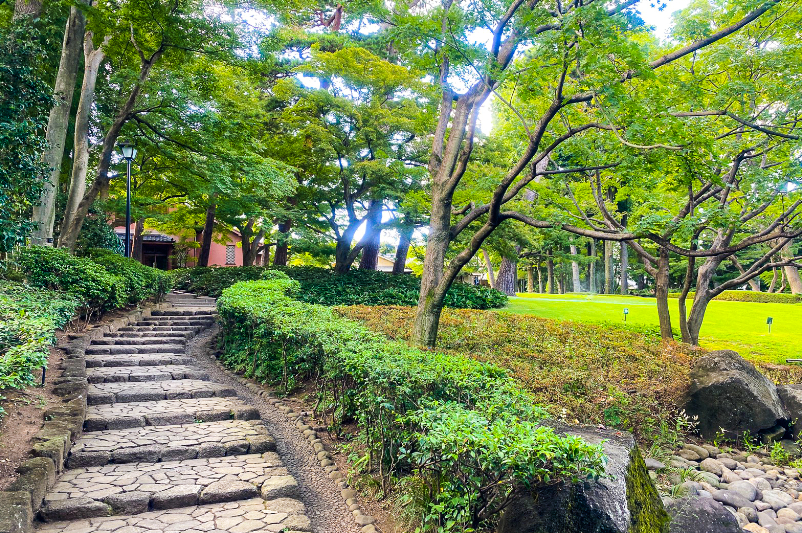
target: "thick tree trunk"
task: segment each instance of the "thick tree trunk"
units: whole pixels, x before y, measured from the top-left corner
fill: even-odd
[[[573,292],[578,293],[582,293],[580,274],[579,263],[574,260],[571,261],[572,277],[572,288]],[[577,246],[572,244],[570,247],[570,252],[572,256],[576,256],[578,253]]]
[[[588,266],[588,270],[589,290],[590,293],[597,293],[596,282],[596,274],[595,270],[596,256],[596,239],[591,239],[589,246],[589,255],[591,260]]]
[[[554,264],[553,257],[551,251],[549,253],[546,264],[547,270],[547,292],[550,294],[555,294],[556,292],[554,270]]]
[[[255,222],[252,218],[241,232],[242,237],[243,261],[243,266],[253,266],[257,257],[260,248],[266,232],[262,227],[256,234],[253,234],[253,227]]]
[[[775,290],[775,288],[778,276],[778,271],[776,268],[772,268],[772,273],[773,273],[771,282],[770,283],[768,290],[769,293],[773,293]]]
[[[620,262],[621,266],[620,279],[620,293],[623,295],[628,295],[628,244],[623,240],[620,244]]]
[[[613,293],[613,289],[614,285],[613,280],[614,275],[613,264],[613,249],[614,243],[611,241],[604,241],[604,254],[605,280],[604,293],[609,295]]]
[[[269,243],[264,246],[264,250],[262,258],[262,262],[261,266],[265,267],[269,267],[270,263],[270,253],[271,247]]]
[[[383,205],[382,201],[372,200],[368,209],[368,216],[366,217],[365,234],[366,242],[362,249],[362,255],[359,266],[359,270],[377,270],[378,266],[378,259],[380,248],[381,231],[376,229],[382,222]]]
[[[496,288],[496,283],[493,266],[491,261],[490,256],[486,249],[482,248],[482,252],[488,274],[488,281],[491,288]]]
[[[216,204],[216,194],[210,198],[210,203],[207,208],[198,262],[198,266],[205,267],[209,266],[209,259],[212,241],[215,222]]]
[[[131,257],[141,263],[143,260],[143,244],[144,218],[140,218],[136,220],[134,234],[132,253]]]
[[[667,340],[673,340],[673,333],[671,324],[670,311],[668,299],[669,289],[669,254],[667,248],[661,247],[659,253],[657,264],[657,270],[655,278],[655,292],[660,330],[662,339]]]
[[[410,225],[403,225],[399,230],[399,244],[397,248],[392,274],[404,274],[406,267],[406,263],[411,242],[412,235],[414,231],[414,226]]]
[[[538,263],[537,268],[538,288],[538,292],[542,294],[544,291],[542,275],[540,265],[540,263]]]
[[[273,261],[274,266],[286,266],[288,261],[288,251],[289,235],[292,225],[292,220],[289,219],[279,224],[279,234],[277,239],[276,248]]]
[[[73,6],[66,25],[59,67],[54,86],[55,105],[50,111],[46,133],[47,147],[44,153],[43,160],[48,170],[48,179],[44,184],[39,204],[33,207],[33,221],[37,223],[37,228],[32,232],[31,239],[33,244],[52,245],[53,241],[56,197],[59,186],[59,180],[73,97],[80,60],[85,24],[85,18],[83,12]],[[21,4],[19,0],[14,6]],[[28,2],[29,5],[37,2]]]
[[[504,256],[501,263],[496,281],[496,289],[510,296],[515,296],[516,292],[517,278],[517,263]]]
[[[802,278],[801,278],[797,267],[793,266],[785,266],[784,269],[785,275],[792,294],[802,294]],[[791,247],[792,242],[790,240],[783,248],[781,252],[781,256],[784,260],[788,260],[793,257],[793,253]]]
[[[694,300],[688,317],[687,324],[687,338],[683,338],[683,341],[695,345],[699,345],[699,338],[705,312],[709,303],[715,295],[710,289],[711,284],[715,273],[722,260],[717,258],[708,258],[704,264],[698,270],[696,287]]]
[[[93,34],[87,30],[84,39],[84,51],[85,61],[84,74],[78,108],[75,119],[73,162],[69,192],[62,227],[70,227],[77,214],[78,207],[85,194],[86,188],[86,178],[89,161],[89,119],[91,110],[94,104],[96,82],[100,65],[105,55],[103,47],[107,43],[108,39],[96,50],[92,41]]]
[[[530,265],[527,268],[527,293],[534,293],[535,291],[534,267]]]

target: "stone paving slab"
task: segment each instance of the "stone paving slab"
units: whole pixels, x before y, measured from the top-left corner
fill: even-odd
[[[87,393],[87,405],[95,405],[119,403],[198,398],[225,397],[236,396],[236,390],[231,386],[195,379],[183,379],[167,381],[151,381],[133,384],[125,382],[90,384]]]
[[[173,325],[182,326],[195,326],[208,327],[214,322],[214,318],[202,319],[187,317],[172,317],[159,320],[160,317],[154,317],[154,319],[141,320],[134,325],[139,326],[168,326]]]
[[[129,345],[91,345],[86,348],[86,355],[111,354],[155,353],[183,353],[185,349],[185,344],[169,344],[162,342],[161,344],[128,346]]]
[[[152,463],[113,464],[102,466],[71,469],[63,473],[45,496],[41,515],[47,520],[70,518],[90,518],[97,515],[100,505],[107,504],[112,514],[137,514],[153,509],[169,509],[202,504],[241,500],[259,496],[262,485],[269,480],[270,487],[283,480],[297,492],[297,486],[276,452],[267,452],[263,454],[255,454]],[[284,498],[292,494],[280,494]]]
[[[90,384],[120,382],[138,382],[193,379],[209,381],[208,373],[194,366],[186,365],[166,365],[164,366],[128,366],[110,367],[88,368],[87,373],[87,378]]]
[[[213,533],[246,533],[311,532],[311,524],[300,501],[287,498],[283,498],[266,501],[258,497],[248,500],[226,503],[210,504],[159,511],[152,511],[133,516],[92,518],[74,521],[42,524],[36,529],[40,533],[89,533],[102,532],[135,533],[165,533],[171,531],[180,531],[186,533],[208,532]]]
[[[168,317],[191,316],[208,316],[212,315],[212,310],[208,308],[200,309],[195,309],[189,308],[187,309],[175,309],[153,310],[151,312],[151,317]]]
[[[217,421],[234,419],[243,420],[259,420],[259,413],[257,409],[235,398],[198,398],[196,399],[186,399],[121,403],[88,407],[84,427],[85,431],[94,431],[149,426],[188,424],[198,421]]]
[[[67,464],[69,468],[105,465],[111,463],[122,463],[146,461],[170,461],[210,457],[216,457],[275,451],[275,442],[261,421],[227,420],[223,421],[161,426],[149,426],[126,429],[85,433],[73,446]]]
[[[133,335],[133,336],[124,335],[126,336],[113,337],[107,336],[90,341],[92,346],[105,345],[131,345],[133,346],[155,344],[168,344],[181,345],[186,344],[186,336],[150,336],[146,337]]]
[[[131,332],[140,333],[151,333],[155,332],[164,333],[179,333],[186,332],[193,333],[201,330],[201,326],[179,325],[142,326],[126,326],[119,328],[118,332],[125,333]]]
[[[153,354],[101,354],[86,356],[85,360],[87,368],[142,366],[189,365],[194,362],[192,358],[182,353],[157,353]]]
[[[147,338],[156,336],[161,339],[165,340],[174,339],[190,339],[193,335],[193,331],[159,331],[157,332],[150,329],[142,331],[119,331],[105,334],[105,338]]]

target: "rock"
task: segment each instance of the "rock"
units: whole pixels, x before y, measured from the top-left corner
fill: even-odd
[[[706,459],[710,456],[708,450],[702,447],[692,444],[685,444],[683,448],[684,449],[690,450],[694,452],[702,459]]]
[[[714,487],[718,487],[720,483],[719,477],[709,472],[703,471],[697,472],[697,477],[701,482],[706,483]]]
[[[758,512],[758,524],[764,527],[768,528],[777,525],[773,515],[770,513],[770,509],[766,511]]]
[[[789,505],[795,502],[791,496],[784,492],[779,490],[764,490],[761,499],[772,507],[776,511]]]
[[[797,521],[801,518],[796,512],[788,508],[783,508],[777,511],[777,518],[784,518],[789,519],[793,521]]]
[[[791,524],[787,524],[784,526],[785,530],[785,533],[802,533],[802,523],[796,522],[798,523]]]
[[[574,483],[567,481],[543,487],[533,492],[520,488],[500,517],[497,533],[623,533],[636,532],[664,533],[668,531],[668,517],[655,488],[649,479],[647,468],[631,435],[622,431],[604,430],[593,427],[578,427],[555,424],[556,431],[582,437],[585,441],[594,444],[603,443],[603,451],[607,459],[606,476],[598,480]]]
[[[792,436],[796,440],[802,432],[802,385],[796,384],[794,385],[785,385],[777,387],[777,392],[787,411],[792,422]]]
[[[729,484],[737,482],[742,480],[739,476],[727,468],[722,465],[722,472],[721,477],[723,482]]]
[[[199,499],[200,504],[224,502],[247,499],[257,497],[260,493],[253,484],[244,481],[236,480],[222,480],[209,484],[201,493]]]
[[[667,507],[671,520],[668,533],[688,533],[693,532],[716,533],[741,533],[741,529],[735,516],[720,503],[710,498],[685,498],[676,501]]]
[[[754,507],[753,503],[747,498],[737,492],[729,490],[720,490],[712,493],[713,499],[735,509],[746,507]]]
[[[752,533],[770,533],[767,529],[758,525],[754,523],[750,523],[743,527],[743,531],[749,532]]]
[[[790,419],[777,392],[775,385],[735,352],[726,350],[712,352],[707,356],[697,359],[691,371],[691,384],[686,402],[685,409],[688,414],[698,417],[698,428],[703,437],[711,437],[721,430],[730,438],[736,438],[748,430],[753,435],[757,435],[778,425],[787,425]],[[726,410],[720,407],[727,406]]]
[[[152,500],[154,510],[162,510],[192,506],[198,503],[200,493],[203,487],[198,485],[178,485],[159,492],[153,495]]]
[[[708,458],[703,460],[700,464],[700,468],[704,471],[720,476],[722,475],[722,464],[714,459]]]
[[[751,502],[754,502],[758,497],[758,491],[757,487],[753,484],[747,481],[740,480],[742,481],[737,481],[728,485],[728,490],[739,494],[743,497],[747,499]]]
[[[300,497],[299,485],[293,476],[274,476],[266,479],[262,485],[261,490],[262,499],[269,500],[284,498],[296,498]]]
[[[113,514],[120,515],[129,515],[147,512],[150,499],[150,494],[145,492],[137,491],[128,492],[113,494],[103,500],[111,507]]]
[[[683,449],[676,452],[676,455],[688,461],[697,461],[701,460],[701,456],[696,452],[692,450],[687,449]]]
[[[33,512],[31,506],[31,497],[29,493],[24,491],[5,491],[0,493],[0,532],[5,533],[26,533],[32,530]]]
[[[46,502],[39,513],[42,520],[47,521],[60,521],[107,516],[112,515],[112,509],[108,504],[84,497],[57,500]]]
[[[757,512],[754,508],[748,507],[740,508],[738,511],[744,515],[748,522],[757,522]]]
[[[719,456],[715,459],[721,464],[728,469],[733,470],[737,468],[738,464],[734,459],[726,457]]]
[[[763,432],[761,436],[761,441],[765,444],[771,444],[775,442],[781,441],[787,432],[787,428],[783,424],[778,424],[770,429]],[[769,462],[765,458],[763,462]]]
[[[702,490],[700,484],[693,481],[689,480],[684,482],[679,486],[680,494],[684,496],[694,496],[698,495],[699,491]]]
[[[644,461],[647,469],[652,470],[662,470],[667,467],[661,462],[655,459],[651,458],[645,458]]]

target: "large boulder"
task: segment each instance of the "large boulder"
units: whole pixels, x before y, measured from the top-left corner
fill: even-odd
[[[778,394],[784,405],[788,413],[792,426],[792,435],[795,441],[802,435],[802,385],[796,384],[794,385],[786,385],[777,387]]]
[[[780,399],[775,385],[751,364],[733,351],[723,350],[712,352],[696,361],[691,371],[691,382],[684,410],[690,415],[698,417],[698,429],[703,437],[712,438],[721,430],[727,438],[738,438],[747,431],[754,436],[762,435],[779,426],[788,427],[789,416]]]
[[[649,477],[645,463],[632,436],[625,432],[599,429],[595,428],[558,426],[558,432],[577,435],[594,444],[603,443],[604,453],[607,457],[606,476],[600,479],[574,483],[566,481],[532,491],[518,491],[502,514],[497,533],[666,533],[669,519],[656,490]]]
[[[726,510],[722,504],[709,497],[701,498],[689,497],[672,502],[666,507],[671,519],[668,533],[741,533],[742,530],[733,514]]]

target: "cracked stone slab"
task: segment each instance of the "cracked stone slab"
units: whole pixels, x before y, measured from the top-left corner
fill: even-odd
[[[121,403],[88,407],[84,427],[85,431],[94,431],[129,428],[144,426],[157,426],[181,424],[189,424],[196,421],[217,421],[234,419],[243,420],[258,420],[260,416],[257,409],[235,398],[196,398],[187,399]]]
[[[73,446],[68,461],[68,467],[101,466],[110,463],[122,463],[144,461],[165,461],[259,453],[276,450],[276,444],[261,421],[227,420],[223,421],[161,426],[150,426],[85,433]]]
[[[41,515],[48,517],[61,516],[53,511],[69,507],[71,519],[97,517],[100,504],[108,505],[111,513],[144,511],[155,505],[163,509],[182,506],[242,500],[258,496],[260,488],[266,481],[274,477],[285,479],[290,475],[276,452],[267,452],[263,454],[250,454],[222,457],[151,463],[112,464],[103,466],[71,469],[63,473],[45,497]],[[192,490],[175,488],[193,486]]]
[[[208,373],[196,367],[187,365],[162,365],[160,366],[128,366],[110,367],[88,368],[87,373],[87,378],[90,384],[120,382],[133,382],[156,381],[191,379],[209,381]]]
[[[267,501],[257,498],[242,501],[201,505],[167,510],[152,511],[132,516],[117,516],[87,519],[68,522],[58,522],[39,524],[36,531],[40,533],[80,533],[111,532],[116,531],[120,533],[158,533],[172,531],[191,533],[207,532],[216,533],[277,533],[283,531],[312,532],[311,524],[303,505],[299,500],[283,499]]]
[[[233,387],[212,382],[194,379],[181,379],[183,380],[160,381],[152,381],[133,384],[124,382],[95,384],[89,385],[87,393],[87,401],[88,405],[182,399],[199,398],[224,397],[236,396],[236,392]]]
[[[191,365],[194,361],[193,359],[183,353],[130,354],[120,354],[88,355],[85,359],[87,368],[110,367],[147,366],[182,365]]]

